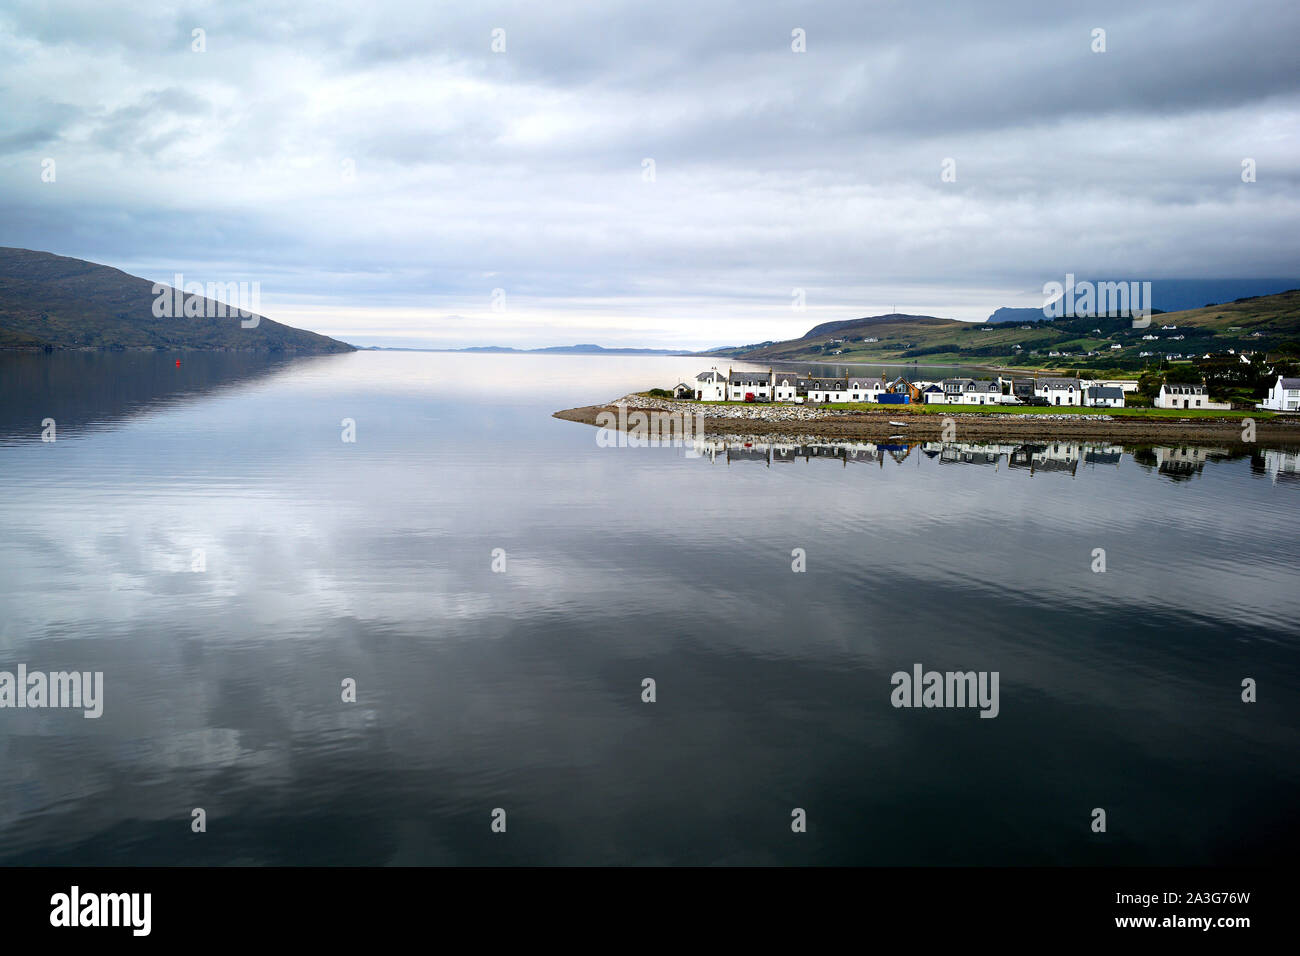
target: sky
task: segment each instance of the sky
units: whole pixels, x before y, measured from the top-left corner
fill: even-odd
[[[897,311],[982,321],[998,306],[1041,307],[1044,283],[1072,275],[1130,279],[1275,277],[1300,274],[1300,5],[1293,0],[1130,0],[927,2],[923,0],[492,2],[197,2],[0,0],[0,243],[98,261],[156,281],[257,282],[264,315],[363,345],[531,347],[592,342],[608,346],[706,348],[796,337],[817,323]]]

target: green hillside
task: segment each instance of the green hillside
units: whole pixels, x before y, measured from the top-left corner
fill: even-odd
[[[913,362],[938,365],[982,365],[1050,369],[1108,369],[1134,372],[1161,362],[1169,353],[1196,358],[1208,352],[1289,352],[1300,339],[1300,289],[1187,311],[1154,314],[1148,328],[1135,329],[1130,318],[1066,318],[1002,324],[969,323],[929,316],[887,315],[819,325],[799,339],[716,351],[712,355],[755,361],[804,361],[837,364],[887,362]]]
[[[152,282],[103,265],[31,250],[0,247],[0,348],[223,350],[246,350],[314,353],[348,351],[354,347],[334,339],[260,318],[256,328],[243,328],[239,317],[156,317],[153,312],[155,298]],[[209,300],[200,298],[206,315]]]

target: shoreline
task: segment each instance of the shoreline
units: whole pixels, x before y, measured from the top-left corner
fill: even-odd
[[[1242,419],[1179,419],[1069,415],[1056,418],[1044,413],[1012,418],[1015,413],[937,415],[908,413],[903,405],[887,411],[859,411],[805,408],[801,406],[710,406],[629,396],[612,402],[557,411],[551,417],[602,428],[601,413],[613,415],[618,427],[625,427],[633,412],[683,414],[695,421],[696,412],[703,412],[703,437],[743,436],[782,436],[839,441],[863,440],[877,442],[901,439],[942,442],[945,417],[954,420],[957,441],[1099,441],[1117,444],[1205,444],[1231,448],[1275,446],[1300,446],[1300,419],[1255,422],[1255,442],[1244,442]],[[764,411],[797,412],[777,417],[736,414],[708,414],[726,408],[751,412]],[[906,422],[901,427],[889,422]]]

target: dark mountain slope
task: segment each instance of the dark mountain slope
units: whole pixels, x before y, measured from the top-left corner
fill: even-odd
[[[155,317],[153,282],[103,265],[38,251],[0,247],[0,348],[84,348],[277,351],[310,353],[351,351],[353,346],[328,337],[290,327],[260,316],[256,327],[244,329],[238,316],[208,317],[210,300],[198,296],[204,317]]]

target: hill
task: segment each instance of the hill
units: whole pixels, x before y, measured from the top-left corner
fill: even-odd
[[[750,361],[794,360],[813,361],[822,360],[839,350],[878,354],[895,354],[934,334],[956,327],[968,327],[973,324],[931,316],[893,314],[824,323],[814,327],[798,339],[714,350],[706,355],[740,358]],[[849,360],[837,356],[837,362]]]
[[[1035,320],[1018,323],[971,323],[928,316],[890,315],[820,324],[798,339],[715,351],[711,355],[761,362],[785,360],[841,364],[908,363],[943,365],[991,365],[1029,368],[1138,370],[1173,355],[1189,358],[1209,352],[1268,352],[1300,341],[1300,289],[1277,294],[1245,298],[1226,304],[1154,315],[1147,328],[1134,328],[1130,318],[1068,317],[1048,320],[1037,311]]]
[[[0,349],[113,349],[240,350],[312,353],[350,351],[354,347],[335,339],[283,325],[259,315],[256,327],[244,328],[239,316],[205,317],[218,312],[216,300],[195,296],[200,316],[156,317],[154,313],[155,296],[152,282],[104,265],[32,250],[0,247]]]

